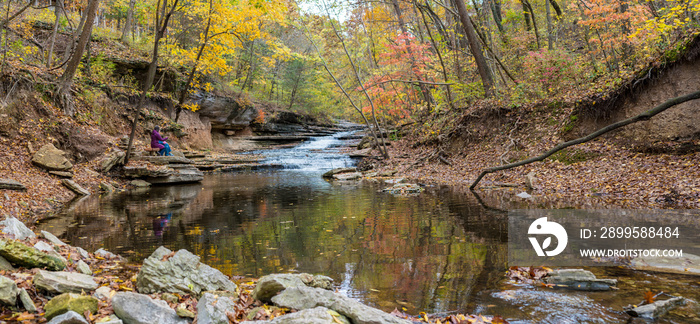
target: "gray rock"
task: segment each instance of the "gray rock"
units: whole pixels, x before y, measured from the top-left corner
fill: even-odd
[[[283,290],[292,287],[309,286],[319,288],[330,289],[333,281],[331,278],[323,276],[313,276],[309,274],[303,273],[301,274],[273,274],[265,276],[259,279],[251,296],[256,299],[266,302]]]
[[[113,290],[106,286],[102,286],[102,287],[97,288],[93,294],[93,296],[100,300],[109,300],[110,296]]]
[[[36,306],[29,295],[26,289],[22,288],[19,293],[19,297],[21,302],[22,302],[23,307],[29,312],[36,312],[37,310]]]
[[[0,276],[0,303],[7,305],[15,305],[16,303],[17,297],[20,292],[15,282],[11,279],[4,276]]]
[[[81,256],[81,257],[85,259],[89,258],[89,253],[87,251],[80,247],[75,247],[78,252]]]
[[[686,300],[681,297],[676,297],[666,300],[662,300],[656,301],[650,304],[643,305],[638,307],[626,307],[625,312],[629,315],[635,317],[639,317],[648,319],[655,320],[663,316],[671,310],[675,308],[686,304]]]
[[[125,176],[130,178],[153,177],[166,177],[174,173],[174,170],[165,166],[163,166],[156,168],[149,168],[145,166],[125,166],[123,169]]]
[[[129,183],[135,187],[140,188],[146,188],[151,186],[151,183],[148,182],[143,180],[138,179],[134,180],[133,180]]]
[[[147,161],[153,164],[159,165],[178,164],[192,164],[195,162],[184,157],[174,156],[138,156],[133,159],[136,160]]]
[[[553,284],[557,287],[567,288],[572,290],[595,291],[605,291],[610,290],[613,285],[614,287],[617,283],[617,279],[597,279],[593,273],[589,271],[581,269],[560,269],[550,272],[543,280],[549,284]]]
[[[351,180],[361,179],[362,177],[362,173],[356,172],[353,172],[349,173],[344,173],[333,175],[333,179],[344,181]]]
[[[320,306],[331,309],[347,317],[355,324],[372,324],[393,323],[410,324],[411,322],[392,315],[377,309],[365,305],[351,298],[340,295],[328,290],[318,288],[304,287],[295,287],[286,289],[276,296],[272,298],[272,302],[279,306],[301,310],[314,308]]]
[[[166,248],[161,246],[148,258],[144,262],[138,274],[136,285],[139,291],[143,293],[152,293],[167,292],[199,295],[202,291],[215,290],[235,291],[237,287],[232,281],[218,270],[199,262],[199,257],[183,249],[163,261],[164,257],[169,255],[173,252]]]
[[[195,313],[187,309],[187,305],[185,303],[181,303],[177,305],[176,309],[176,313],[179,317],[186,318],[190,318],[194,319],[196,317]]]
[[[61,182],[63,185],[75,193],[82,196],[86,196],[90,195],[90,192],[82,187],[74,181],[70,179],[62,179]]]
[[[164,177],[149,177],[145,178],[151,183],[158,184],[171,184],[184,183],[199,182],[203,180],[203,172],[194,166],[188,165],[180,167],[170,166],[173,171],[171,175]]]
[[[170,303],[177,303],[179,302],[179,298],[175,294],[167,293],[163,293],[162,295],[161,293],[160,299]]]
[[[15,269],[9,261],[6,261],[8,260],[1,256],[0,257],[0,270],[4,270],[11,271],[15,270]]]
[[[229,322],[225,312],[234,309],[234,301],[228,297],[220,297],[207,293],[206,292],[198,302],[197,307],[197,324],[228,324]]]
[[[126,324],[185,324],[190,322],[181,318],[176,314],[175,310],[171,309],[165,301],[159,300],[152,300],[149,296],[130,292],[119,292],[112,298],[112,306],[116,315]]]
[[[121,151],[116,151],[114,152],[113,152],[102,160],[101,164],[101,168],[102,172],[108,172],[114,168],[114,167],[119,165],[123,165],[125,156],[126,156],[125,152]]]
[[[525,192],[521,192],[517,194],[516,193],[516,197],[522,198],[523,199],[527,199],[532,198],[532,195],[529,194]]]
[[[684,252],[682,258],[647,257],[649,258],[640,257],[632,259],[630,263],[630,268],[637,270],[642,270],[669,273],[677,273],[687,275],[691,275],[700,276],[700,256],[699,256]]]
[[[107,194],[112,194],[110,193],[114,192],[114,187],[110,184],[106,182],[100,182],[99,187],[100,191],[101,191]]]
[[[74,292],[72,293],[90,292],[96,289],[98,285],[92,277],[84,274],[68,272],[56,272],[41,270],[34,276],[34,285],[39,289],[52,293],[63,293]]]
[[[56,316],[49,321],[48,324],[89,324],[89,322],[81,315],[74,311],[69,311],[61,315]]]
[[[46,268],[50,270],[63,270],[65,267],[65,262],[60,258],[55,257],[15,240],[0,239],[0,255],[13,264],[30,268]]]
[[[42,230],[41,233],[44,238],[48,240],[52,243],[57,246],[62,246],[66,245],[66,244],[56,237],[56,236],[49,232]]]
[[[96,251],[93,253],[97,256],[99,256],[108,259],[120,258],[121,257],[102,248],[101,248]]]
[[[43,146],[33,155],[32,162],[36,165],[47,170],[64,171],[71,169],[73,165],[65,156],[66,152],[60,150],[53,146],[53,144],[47,144]]]
[[[100,322],[98,323],[100,324],[123,324],[122,320],[117,317],[117,316],[113,314],[107,317],[109,318]]]
[[[49,174],[57,176],[61,178],[73,178],[74,176],[75,175],[71,172],[63,171],[49,171]]]
[[[258,321],[255,323],[276,324],[336,324],[340,323],[345,324],[351,324],[349,320],[344,316],[332,310],[322,307],[314,307],[316,308],[307,309],[278,317],[270,321]]]
[[[49,253],[50,252],[55,252],[55,251],[52,245],[43,241],[38,241],[35,245],[34,243],[34,248],[35,248],[43,252]]]
[[[526,175],[525,182],[526,185],[529,189],[534,190],[538,190],[539,186],[538,185],[538,181],[536,177],[535,176],[535,172],[530,172]]]
[[[92,275],[92,272],[89,266],[83,260],[79,260],[77,263],[76,268],[78,271],[79,272],[86,275]]]
[[[26,188],[25,186],[19,182],[11,179],[8,179],[0,178],[0,189],[23,191],[27,189]]]
[[[333,176],[339,174],[344,173],[357,172],[357,169],[353,167],[351,168],[339,168],[333,169],[324,173],[322,176],[324,178],[333,178]]]
[[[10,235],[14,238],[20,240],[24,240],[36,237],[35,233],[20,221],[13,217],[7,216],[6,219],[0,222],[0,226],[2,226],[2,232]]]

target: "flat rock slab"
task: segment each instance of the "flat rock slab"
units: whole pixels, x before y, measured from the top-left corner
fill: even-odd
[[[175,184],[184,183],[199,182],[203,180],[204,174],[200,170],[193,166],[188,166],[186,167],[174,167],[170,169],[174,172],[169,175],[165,177],[149,177],[145,179],[152,184]]]
[[[58,149],[52,144],[46,144],[39,149],[32,157],[32,162],[36,165],[42,168],[49,170],[62,171],[66,171],[72,168],[72,164],[65,156],[66,152]]]
[[[325,276],[306,274],[308,273],[303,273],[299,274],[273,274],[264,276],[257,281],[256,286],[251,295],[255,299],[268,302],[271,298],[287,288],[306,286],[325,289],[331,289],[332,285],[333,279]]]
[[[636,270],[654,271],[668,273],[675,273],[700,276],[700,256],[687,253],[683,253],[683,258],[673,258],[651,257],[647,258],[641,257],[632,259],[630,263],[630,267]]]
[[[71,190],[75,193],[79,195],[85,196],[90,195],[90,192],[82,187],[74,181],[70,179],[62,179],[61,182],[64,186]]]
[[[365,148],[367,149],[363,149],[352,152],[349,155],[349,157],[354,158],[361,158],[370,157],[372,149],[370,148]]]
[[[152,300],[149,296],[130,292],[117,292],[112,300],[112,306],[116,315],[125,323],[132,324],[186,324],[190,322],[186,319],[180,318],[175,311],[168,306],[167,302],[160,300]]]
[[[148,166],[124,166],[123,168],[124,176],[129,178],[154,177],[166,177],[172,175],[174,172],[174,170],[165,166],[153,167],[149,168]]]
[[[226,276],[218,270],[200,262],[200,258],[186,250],[182,249],[175,253],[166,248],[161,246],[149,257],[145,260],[138,274],[136,284],[140,293],[157,293],[166,292],[199,295],[203,292],[219,290],[233,292],[238,287]]]
[[[52,256],[37,249],[26,245],[18,241],[12,240],[0,239],[0,255],[13,264],[29,268],[44,268],[57,271],[65,269],[65,262],[59,258]]]
[[[333,179],[338,180],[344,181],[355,180],[361,179],[363,177],[362,173],[358,172],[353,172],[349,173],[345,173],[337,174],[333,175]]]
[[[3,233],[8,234],[12,237],[19,240],[24,240],[34,238],[36,237],[36,234],[31,230],[22,222],[13,217],[8,216],[4,221],[0,221],[0,225]]]
[[[0,189],[22,191],[27,190],[25,186],[19,182],[11,179],[0,178]]]
[[[37,308],[26,289],[22,288],[19,293],[19,297],[22,304],[25,309],[26,310],[30,312],[36,312]]]
[[[44,230],[42,230],[41,233],[44,238],[48,240],[52,243],[57,246],[65,246],[66,244],[56,237],[56,236],[49,232]]]
[[[625,308],[625,312],[629,315],[634,317],[638,317],[655,320],[661,317],[671,310],[675,308],[680,306],[685,305],[686,301],[683,297],[676,297],[666,300],[655,301],[654,303],[644,305],[637,307],[629,307]]]
[[[598,279],[592,272],[581,269],[559,269],[551,272],[542,280],[548,284],[553,284],[557,287],[566,288],[574,290],[593,291],[606,291],[612,289],[610,288],[617,285],[617,279]]]
[[[60,177],[61,178],[73,178],[74,176],[74,174],[70,172],[64,171],[49,171],[49,174]]]
[[[95,297],[69,293],[65,293],[53,298],[44,306],[45,314],[44,316],[49,320],[59,315],[72,311],[83,315],[87,310],[92,314],[96,313],[98,309],[98,301]]]
[[[96,289],[98,285],[95,281],[92,276],[73,272],[56,272],[41,270],[34,276],[34,284],[38,289],[52,293],[75,293],[90,292]]]
[[[349,168],[338,168],[330,170],[326,172],[321,176],[324,178],[333,178],[334,175],[345,173],[352,173],[357,172],[357,169],[353,167]]]
[[[190,164],[195,163],[189,159],[184,157],[174,156],[139,156],[134,158],[135,160],[146,161],[156,165],[179,164]]]
[[[411,322],[363,304],[358,301],[348,297],[340,295],[328,290],[318,288],[304,287],[295,287],[286,289],[276,296],[272,297],[272,302],[279,306],[291,308],[299,310],[311,309],[320,306],[333,310],[347,317],[355,324],[410,324]]]

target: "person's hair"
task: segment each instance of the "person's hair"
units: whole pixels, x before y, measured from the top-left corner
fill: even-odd
[[[157,124],[154,128],[154,130],[159,131],[160,131],[160,128]]]

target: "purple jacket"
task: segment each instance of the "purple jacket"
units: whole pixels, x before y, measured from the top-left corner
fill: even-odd
[[[159,141],[165,141],[169,138],[168,137],[162,138],[158,131],[154,129],[151,134],[151,147],[154,148],[163,149],[165,145],[160,144]]]

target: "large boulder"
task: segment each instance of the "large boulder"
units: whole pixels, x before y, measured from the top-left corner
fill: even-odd
[[[283,290],[288,288],[295,287],[307,286],[326,289],[331,289],[333,279],[328,277],[319,275],[315,276],[305,273],[300,274],[273,274],[265,276],[259,279],[252,293],[253,298],[266,302]]]
[[[11,179],[8,179],[0,178],[0,189],[15,190],[21,191],[26,190],[25,186],[19,182]]]
[[[56,257],[40,251],[36,248],[30,247],[18,241],[4,239],[0,239],[0,255],[13,264],[29,268],[44,268],[56,271],[63,270],[66,266],[64,261]]]
[[[295,287],[286,289],[271,299],[273,303],[279,306],[302,310],[314,308],[320,306],[328,308],[337,312],[347,317],[355,324],[380,324],[385,323],[389,324],[393,323],[398,324],[410,324],[411,322],[363,304],[351,298],[337,294],[331,291],[318,288],[305,287]]]
[[[144,262],[138,274],[136,284],[139,291],[143,293],[152,293],[167,292],[198,295],[205,291],[221,290],[226,291],[235,291],[237,286],[218,270],[199,262],[199,257],[183,249],[174,254],[168,249],[161,246],[148,258]]]
[[[16,303],[17,297],[20,292],[15,282],[11,279],[4,276],[0,276],[0,303],[7,305],[15,305]]]
[[[228,324],[229,322],[226,312],[234,309],[235,302],[230,297],[220,297],[206,292],[198,302],[197,307],[197,324]]]
[[[96,313],[98,309],[98,301],[95,297],[69,293],[65,293],[51,299],[44,307],[45,313],[45,317],[50,320],[59,315],[64,314],[70,311],[73,311],[79,314],[84,314],[87,310],[92,314]]]
[[[116,315],[126,324],[188,324],[189,321],[181,318],[177,315],[175,310],[171,309],[165,301],[152,299],[146,295],[128,292],[117,292],[112,300],[112,306]]]
[[[58,149],[52,144],[46,144],[39,149],[33,156],[32,161],[35,165],[48,170],[65,171],[71,169],[73,165],[66,157],[66,152]]]
[[[2,226],[2,232],[9,235],[14,238],[20,240],[24,240],[36,237],[35,233],[24,225],[24,223],[20,221],[13,217],[8,216],[6,219],[0,222],[0,226]]]
[[[98,285],[95,281],[92,276],[79,273],[69,272],[55,272],[40,270],[34,277],[34,284],[36,288],[50,293],[63,293],[74,292],[72,293],[90,292],[96,289]]]
[[[617,283],[617,279],[598,279],[592,272],[581,269],[558,269],[548,274],[543,280],[548,284],[552,284],[558,287],[566,288],[574,290],[593,291],[604,291],[611,290]]]

